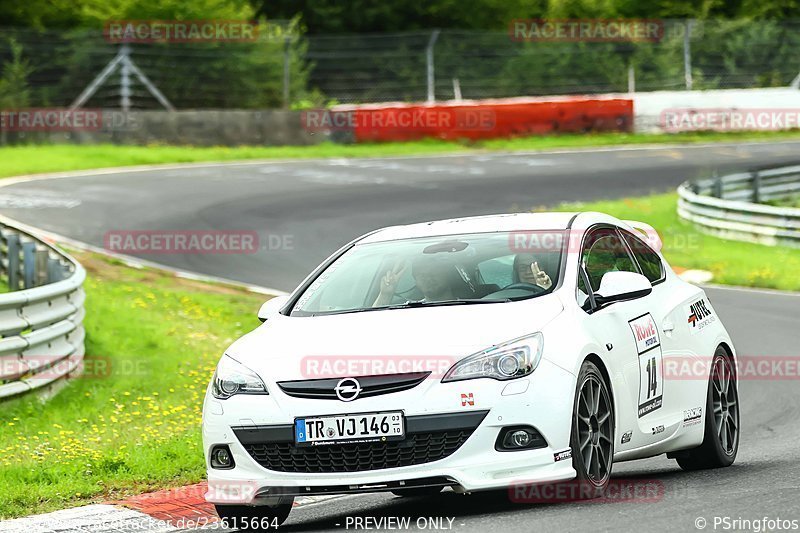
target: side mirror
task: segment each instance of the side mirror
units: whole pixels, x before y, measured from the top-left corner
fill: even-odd
[[[595,302],[599,305],[638,298],[648,295],[652,292],[652,285],[646,277],[638,273],[619,271],[614,271],[603,274],[599,289],[595,295]]]
[[[276,296],[265,302],[260,308],[258,312],[258,317],[261,322],[266,321],[271,316],[275,314],[288,302],[289,296],[287,295],[283,295],[281,296]]]

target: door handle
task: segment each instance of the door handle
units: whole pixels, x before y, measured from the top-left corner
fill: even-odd
[[[665,321],[662,325],[662,329],[665,333],[673,331],[675,327],[673,323],[669,321]]]

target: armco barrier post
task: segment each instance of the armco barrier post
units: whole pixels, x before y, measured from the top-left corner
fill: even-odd
[[[9,291],[15,291],[19,289],[19,283],[18,279],[19,273],[19,246],[20,240],[18,235],[14,234],[10,234],[7,238],[7,250],[8,256],[7,260],[8,268],[8,277]]]
[[[60,264],[58,260],[54,258],[49,258],[47,266],[47,283],[53,283],[62,280]]]
[[[23,252],[23,264],[24,288],[27,289],[34,287],[35,267],[35,242],[26,242],[22,244]]]
[[[723,197],[723,182],[721,177],[716,179],[713,183],[712,190],[712,196],[722,199]]]
[[[48,283],[48,266],[49,254],[47,250],[42,248],[37,248],[35,255],[35,278],[34,282],[35,286],[44,285]]]
[[[758,170],[753,171],[752,186],[752,203],[760,203],[760,174]]]

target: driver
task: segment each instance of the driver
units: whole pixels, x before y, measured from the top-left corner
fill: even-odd
[[[514,260],[514,278],[515,282],[520,282],[535,285],[543,289],[549,289],[552,285],[552,280],[544,270],[540,269],[538,263],[532,254],[517,254]]]
[[[440,301],[456,299],[451,282],[453,271],[453,266],[446,261],[430,255],[424,255],[414,259],[412,263],[412,274],[417,288],[422,294],[424,301]],[[387,271],[381,280],[379,294],[372,306],[376,307],[390,304],[395,294],[396,288],[407,267],[407,263],[402,262]]]

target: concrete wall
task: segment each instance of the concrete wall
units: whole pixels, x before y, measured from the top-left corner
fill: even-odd
[[[10,128],[6,111],[0,124],[0,145],[37,142],[89,144],[108,143],[140,145],[155,144],[210,146],[262,145],[266,146],[315,144],[327,140],[350,142],[401,140],[430,136],[442,138],[487,138],[563,132],[630,130],[632,114],[633,130],[639,132],[664,132],[664,113],[680,109],[687,113],[708,113],[738,110],[776,110],[789,118],[800,122],[800,90],[792,88],[766,88],[699,91],[660,91],[645,93],[567,97],[524,98],[455,102],[439,102],[433,107],[422,104],[382,104],[338,107],[333,113],[347,115],[350,120],[344,127],[322,128],[308,126],[317,111],[243,110],[137,111],[127,113],[111,110],[83,110],[102,117],[97,128],[38,128]],[[448,127],[387,127],[386,114],[408,113],[408,118],[431,109],[455,113]],[[471,118],[472,114],[481,119],[479,127],[464,128],[452,127],[462,118]],[[484,124],[483,119],[487,112],[492,120]],[[48,110],[57,114],[67,110]]]
[[[293,111],[265,110],[261,111],[207,110],[169,112],[165,111],[136,111],[125,113],[119,111],[96,111],[102,115],[98,128],[86,128],[69,131],[14,131],[22,128],[6,128],[7,131],[0,131],[0,144],[10,144],[34,142],[46,142],[88,144],[107,143],[143,145],[154,143],[165,144],[206,146],[221,145],[229,146],[248,145],[303,145],[319,143],[327,138],[325,134],[307,131],[301,122],[301,113]]]
[[[781,112],[789,112],[793,110],[800,110],[800,90],[789,87],[780,88],[738,89],[695,91],[661,91],[637,93],[627,96],[632,97],[634,104],[634,127],[637,132],[654,133],[663,132],[662,122],[665,112],[673,110],[721,111],[748,110],[773,110]]]

